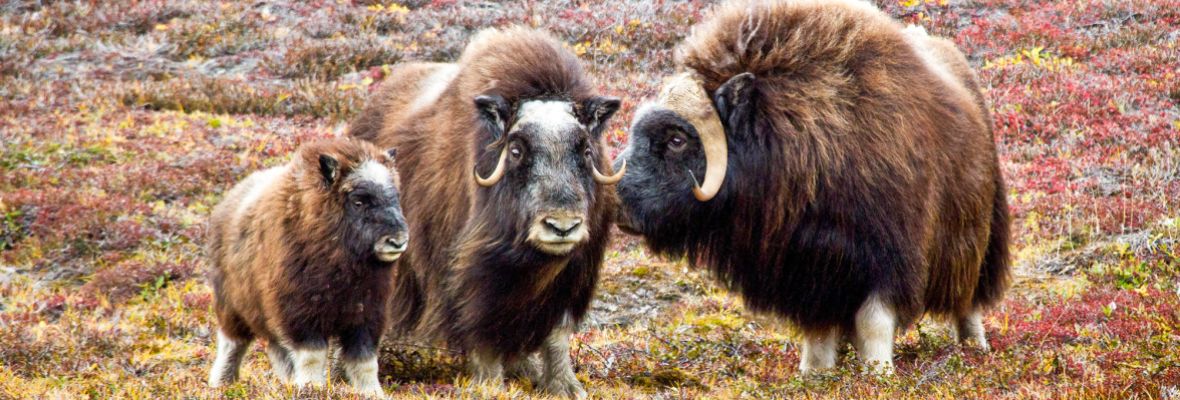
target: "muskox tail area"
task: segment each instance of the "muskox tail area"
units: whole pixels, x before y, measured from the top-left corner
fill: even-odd
[[[995,191],[989,243],[986,251],[973,301],[975,308],[993,306],[1001,300],[1010,282],[1011,269],[1010,250],[1010,219],[1006,197],[1006,189],[998,163],[995,173]]]

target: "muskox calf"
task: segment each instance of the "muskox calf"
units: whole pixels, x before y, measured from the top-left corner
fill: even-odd
[[[921,29],[906,30],[865,1],[800,1],[736,2],[720,7],[677,49],[678,74],[666,81],[658,99],[637,111],[623,157],[630,170],[616,188],[622,202],[619,226],[642,234],[651,249],[706,264],[753,309],[776,312],[794,322],[803,333],[801,371],[834,366],[842,337],[851,337],[862,360],[884,371],[891,370],[894,333],[928,312],[955,320],[960,338],[987,348],[980,313],[1000,300],[1009,276],[1009,214],[987,108],[974,76],[962,55],[946,40],[928,37]]]
[[[394,310],[394,335],[415,334],[443,340],[469,353],[477,380],[499,383],[506,371],[539,379],[538,386],[553,394],[579,397],[586,395],[573,371],[568,352],[569,335],[586,313],[596,283],[614,211],[612,191],[603,186],[617,182],[621,173],[611,173],[601,133],[620,101],[595,95],[579,60],[549,35],[528,29],[487,30],[476,35],[456,64],[406,63],[395,68],[390,79],[350,128],[351,135],[403,150],[397,166],[403,175],[408,214],[416,240],[401,262],[413,273],[397,274],[396,303],[415,305]],[[535,372],[531,360],[538,352],[544,368]]]
[[[356,390],[367,395],[382,395],[377,373],[376,347],[386,327],[392,266],[406,248],[409,234],[401,211],[393,151],[381,151],[365,141],[338,139],[303,145],[288,164],[255,173],[234,187],[214,210],[210,222],[209,254],[212,260],[210,279],[215,295],[214,307],[220,326],[216,359],[210,373],[209,384],[215,387],[237,380],[239,365],[255,337],[268,341],[267,352],[276,375],[285,381],[300,385],[324,383],[329,340],[338,341],[344,373]]]

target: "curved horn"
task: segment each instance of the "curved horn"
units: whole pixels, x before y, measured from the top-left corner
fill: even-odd
[[[478,171],[473,171],[476,182],[481,186],[486,187],[491,187],[501,180],[505,172],[505,168],[508,149],[506,144],[501,152],[495,169],[488,178],[483,178],[479,176]]]
[[[724,180],[728,164],[727,155],[728,151],[726,139],[723,130],[719,130],[710,135],[703,130],[698,130],[706,160],[706,171],[703,184],[694,184],[693,193],[697,201],[709,201],[718,193]]]
[[[709,201],[719,192],[725,177],[728,164],[728,147],[724,129],[714,106],[704,89],[700,77],[691,71],[671,77],[666,81],[659,100],[667,108],[677,113],[691,124],[697,130],[706,159],[706,170],[703,183],[696,181],[695,175],[690,174],[694,182],[693,195],[699,201]]]
[[[614,175],[608,176],[599,172],[596,166],[592,164],[592,171],[594,179],[597,183],[605,185],[611,185],[615,184],[621,180],[626,170],[626,160],[624,159],[621,167]]]

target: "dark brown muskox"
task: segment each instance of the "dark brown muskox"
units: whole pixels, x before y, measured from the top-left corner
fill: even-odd
[[[637,110],[629,144],[622,156],[630,170],[617,187],[621,202],[620,227],[642,234],[651,249],[706,264],[754,310],[775,312],[794,322],[803,335],[801,371],[834,366],[842,334],[852,338],[862,361],[891,372],[893,334],[926,313],[954,318],[962,339],[971,339],[986,348],[980,310],[999,302],[1009,277],[1009,222],[1004,189],[988,113],[974,76],[961,54],[947,41],[927,37],[922,29],[906,30],[865,1],[802,1],[735,2],[720,7],[677,49],[678,74],[666,81],[658,100]]]
[[[276,375],[297,385],[324,384],[329,340],[337,340],[345,376],[361,394],[382,395],[377,373],[376,347],[385,329],[389,304],[392,264],[407,247],[408,232],[402,215],[392,151],[385,152],[362,140],[338,139],[303,145],[288,164],[254,173],[229,191],[211,215],[208,253],[212,260],[210,279],[215,295],[215,311],[220,324],[217,354],[208,382],[214,387],[234,381],[252,339],[260,337],[268,341],[267,352]]]
[[[613,191],[602,186],[616,182],[620,174],[604,175],[599,170],[609,170],[601,135],[606,122],[619,106],[619,100],[595,95],[579,60],[548,34],[522,28],[484,31],[476,35],[456,64],[407,64],[396,67],[387,83],[349,129],[351,135],[401,149],[398,167],[403,179],[407,216],[415,239],[402,261],[412,273],[397,275],[396,301],[416,306],[393,313],[394,333],[440,338],[468,352],[477,381],[499,384],[505,370],[533,376],[531,354],[539,351],[543,363],[539,386],[554,394],[579,397],[585,394],[573,372],[568,353],[568,336],[585,315],[596,284],[614,210]]]

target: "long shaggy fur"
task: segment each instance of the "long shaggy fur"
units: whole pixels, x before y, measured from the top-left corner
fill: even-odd
[[[477,187],[471,171],[492,171],[500,148],[482,122],[471,100],[480,95],[500,95],[511,105],[525,99],[562,99],[578,104],[595,95],[578,59],[548,35],[528,29],[485,30],[474,38],[456,64],[406,64],[396,67],[386,84],[350,128],[349,135],[400,149],[398,167],[402,174],[408,221],[415,239],[401,262],[409,269],[396,277],[395,292],[398,304],[414,304],[409,308],[395,310],[392,318],[394,333],[444,339],[463,349],[490,349],[511,358],[536,350],[567,314],[576,323],[584,317],[593,293],[607,240],[614,201],[613,193],[590,183],[586,188],[592,198],[586,221],[591,239],[561,259],[538,253],[523,242],[531,220],[523,219],[525,205],[513,200],[511,192],[517,183],[506,179],[490,189]],[[606,163],[603,143],[597,139],[591,144],[602,165]]]
[[[702,261],[745,298],[752,308],[777,312],[796,322],[804,331],[821,331],[835,327],[849,329],[856,311],[873,292],[894,309],[901,327],[925,313],[961,315],[999,301],[1008,281],[1008,211],[987,109],[975,78],[961,54],[947,42],[904,32],[901,26],[867,3],[812,1],[735,1],[718,8],[678,49],[678,66],[700,74],[710,95],[733,76],[749,71],[756,75],[753,122],[728,134],[731,158],[722,193],[695,213],[697,227],[669,228],[680,234],[647,236],[652,248]]]
[[[346,334],[346,340],[376,343],[384,331],[389,299],[392,266],[374,259],[370,250],[376,238],[358,237],[345,218],[338,183],[328,191],[320,171],[320,154],[329,154],[338,160],[340,176],[346,176],[364,160],[378,160],[392,168],[392,161],[370,144],[362,141],[341,139],[304,145],[287,165],[251,176],[228,192],[211,216],[208,252],[212,262],[209,278],[215,297],[214,308],[222,329],[232,339],[246,342],[259,336],[276,345],[327,345],[327,340]]]

